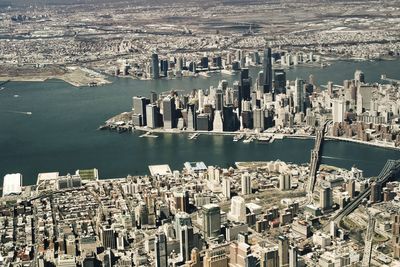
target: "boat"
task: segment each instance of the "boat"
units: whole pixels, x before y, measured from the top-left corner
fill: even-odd
[[[254,138],[255,137],[251,136],[249,137],[244,140],[243,139],[243,143],[247,143],[245,144],[253,142]]]
[[[235,135],[233,139],[234,142],[237,142],[244,138],[244,134],[237,134],[239,135]]]
[[[231,76],[235,75],[235,71],[231,70],[223,69],[221,70],[221,74],[230,75]]]
[[[258,138],[257,136],[257,141],[262,142],[269,142],[271,138],[272,137],[266,136],[259,136]]]
[[[199,72],[198,75],[204,77],[208,78],[211,77],[208,73],[209,72]]]
[[[190,134],[188,138],[190,140],[197,139],[197,137],[201,134],[197,133],[192,133],[194,134]]]

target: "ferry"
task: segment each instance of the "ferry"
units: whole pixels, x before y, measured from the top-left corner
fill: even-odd
[[[233,139],[234,142],[237,142],[244,138],[244,134],[237,134],[239,135],[235,135]]]
[[[259,136],[258,138],[257,136],[257,141],[262,142],[269,142],[271,138],[272,137],[266,136]]]
[[[255,137],[251,136],[249,137],[244,140],[243,139],[243,143],[247,143],[245,144],[253,142],[254,138]]]

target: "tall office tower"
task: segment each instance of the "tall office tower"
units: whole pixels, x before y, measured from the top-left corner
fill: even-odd
[[[260,56],[258,51],[255,51],[253,54],[253,62],[257,65],[261,64],[260,63]]]
[[[289,250],[289,267],[298,267],[298,250],[296,246],[292,245]]]
[[[278,69],[274,70],[274,94],[285,93],[286,89],[286,74],[284,70],[282,69]]]
[[[161,60],[161,71],[163,72],[163,76],[166,77],[167,77],[169,66],[169,61],[167,60]]]
[[[203,261],[203,267],[227,267],[228,265],[229,258],[227,256],[227,250],[226,245],[212,245],[207,251],[206,249],[205,255]]]
[[[249,173],[243,173],[241,179],[241,183],[242,191],[241,189],[242,195],[248,195],[252,193],[251,181],[251,177],[250,177]]]
[[[187,128],[189,131],[193,131],[197,129],[196,126],[196,118],[195,105],[191,104],[188,105],[187,118]]]
[[[223,126],[222,111],[218,110],[216,110],[214,116],[213,127],[213,131],[216,132],[223,132]]]
[[[175,99],[172,97],[171,97],[168,96],[163,99],[163,115],[164,129],[171,129],[176,127],[175,123],[176,119],[176,112],[175,103]]]
[[[243,197],[237,196],[233,196],[231,202],[231,209],[229,214],[228,215],[228,219],[232,220],[230,221],[241,222],[246,222],[246,211],[245,200]]]
[[[149,100],[147,98],[139,96],[135,96],[134,98],[133,96],[133,106],[134,114],[136,115],[140,115],[140,119],[141,118],[139,122],[141,124],[138,126],[145,126],[147,125],[146,120],[146,106],[149,102]]]
[[[333,123],[343,123],[345,119],[345,101],[342,99],[332,99],[331,101],[332,103],[332,107]]]
[[[222,192],[224,196],[226,199],[230,199],[231,197],[231,181],[229,177],[224,177],[222,180]]]
[[[371,190],[370,201],[374,203],[378,203],[378,202],[382,201],[382,184],[377,182],[373,182],[371,185]]]
[[[192,226],[192,223],[191,218],[189,214],[185,212],[177,212],[174,219],[174,228],[176,235],[177,238],[179,238],[179,234],[183,226]]]
[[[211,238],[216,237],[220,234],[221,222],[220,207],[216,204],[207,204],[202,207],[203,221],[203,226],[204,236],[207,238]]]
[[[265,128],[265,122],[264,109],[255,109],[253,113],[254,122],[253,125],[254,129],[261,131],[263,131]]]
[[[67,236],[66,241],[66,254],[68,254],[72,256],[76,256],[76,247],[75,236],[72,234],[71,234]]]
[[[151,59],[151,72],[152,70],[151,77],[154,79],[158,79],[159,77],[159,59],[157,54],[155,53],[153,53]]]
[[[292,189],[291,188],[291,179],[290,174],[286,174],[288,173],[284,174],[280,174],[279,179],[279,189],[283,191]]]
[[[201,67],[204,69],[208,69],[209,65],[209,60],[207,56],[205,56],[201,58]]]
[[[240,62],[243,56],[243,51],[239,49],[237,50],[236,51],[235,60]]]
[[[162,232],[160,232],[156,234],[155,243],[155,266],[158,267],[168,267],[168,263],[167,244],[167,239],[164,233]]]
[[[158,122],[158,118],[159,114],[157,106],[153,104],[148,104],[146,107],[146,122],[148,127],[153,129],[159,127]]]
[[[173,193],[175,205],[175,210],[178,211],[188,212],[189,206],[189,195],[188,191],[184,191],[176,192],[176,191]]]
[[[189,261],[190,259],[190,252],[193,247],[193,238],[194,236],[193,227],[185,225],[181,227],[179,235],[180,251],[183,261]]]
[[[230,245],[230,257],[229,266],[233,267],[252,266],[256,266],[255,258],[251,255],[251,246],[243,242],[232,242]]]
[[[269,247],[271,248],[266,248],[262,250],[260,261],[260,267],[279,267],[279,255],[278,251],[276,247]]]
[[[241,105],[242,101],[247,100],[247,101],[251,100],[251,77],[249,77],[249,71],[247,68],[243,68],[241,71],[240,76],[239,90],[238,99],[239,115],[241,112]]]
[[[259,94],[262,95],[264,94],[263,84],[264,86],[264,76],[263,71],[259,71],[257,75],[257,81],[256,79],[257,87],[257,91],[261,93]]]
[[[215,101],[215,109],[219,111],[222,111],[224,104],[224,96],[223,91],[222,89],[218,89],[216,92]]]
[[[220,89],[224,92],[223,93],[228,89],[228,81],[226,80],[222,80],[219,82],[218,89]]]
[[[356,70],[355,74],[354,75],[354,80],[355,80],[357,84],[364,83],[365,83],[365,77],[364,73],[360,70]]]
[[[332,97],[334,93],[333,94],[333,89],[334,85],[332,81],[328,81],[327,86],[327,91],[329,95],[330,96]]]
[[[150,93],[150,103],[152,104],[156,103],[158,99],[158,95],[157,93],[153,91],[153,92]]]
[[[202,114],[198,114],[196,120],[196,129],[199,131],[209,131],[211,130],[210,123],[210,118],[209,114],[205,113],[200,113]]]
[[[346,187],[348,194],[350,198],[354,198],[355,196],[355,181],[354,179],[350,179],[347,184]]]
[[[200,89],[197,91],[198,105],[198,110],[201,111],[202,111],[204,107],[204,103],[205,99],[204,92],[202,89]]]
[[[179,57],[177,61],[176,70],[181,71],[183,70],[183,57]]]
[[[115,231],[110,226],[106,225],[102,225],[100,229],[100,237],[102,244],[105,249],[109,248],[112,249],[116,249],[116,242]]]
[[[295,88],[294,96],[295,100],[294,107],[295,107],[297,112],[305,112],[304,105],[304,81],[299,79],[296,79],[295,82]]]
[[[236,131],[237,129],[236,120],[237,122],[237,117],[233,110],[233,106],[231,105],[228,106],[223,108],[223,119],[224,117],[223,123],[223,127],[224,131]]]
[[[285,236],[279,236],[278,239],[278,249],[279,267],[288,267],[289,265],[289,241],[287,237]]]
[[[272,53],[271,48],[267,48],[264,50],[263,69],[263,74],[264,78],[263,89],[264,89],[263,93],[272,93]]]
[[[329,210],[331,209],[333,205],[333,201],[332,190],[329,186],[323,184],[321,185],[320,198],[320,208],[323,210]]]
[[[393,214],[392,217],[392,239],[393,255],[395,259],[400,259],[400,215],[398,214]]]

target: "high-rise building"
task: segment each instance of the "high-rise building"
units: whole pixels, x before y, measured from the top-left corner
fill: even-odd
[[[220,207],[216,204],[207,204],[202,207],[203,221],[203,226],[204,236],[207,238],[217,237],[220,233],[221,224],[221,220]]]
[[[211,130],[210,123],[209,114],[205,113],[202,113],[197,115],[196,124],[197,130],[202,131],[209,131]]]
[[[157,234],[155,240],[155,266],[158,267],[168,267],[168,263],[167,244],[167,240],[165,234],[162,232],[161,232]]]
[[[223,245],[215,245],[209,248],[205,253],[204,259],[203,262],[204,262],[203,267],[227,267],[228,265],[229,258],[227,256],[227,249],[225,244]]]
[[[376,203],[382,201],[382,184],[378,182],[373,182],[371,185],[371,191],[370,200],[372,203]]]
[[[286,83],[286,74],[284,70],[282,69],[278,69],[274,70],[274,93],[277,94],[281,93],[285,93]]]
[[[340,123],[344,122],[345,118],[345,101],[342,99],[332,99],[332,107],[333,123]]]
[[[224,98],[223,91],[222,89],[218,89],[216,92],[215,105],[215,109],[219,111],[222,111],[224,103]]]
[[[271,47],[270,49],[269,47],[264,50],[263,69],[263,79],[264,77],[263,88],[264,89],[263,93],[272,93],[272,54]]]
[[[238,100],[239,112],[243,111],[242,110],[241,107],[242,101],[247,100],[245,101],[250,101],[251,99],[251,83],[252,85],[251,77],[249,77],[249,69],[245,68],[242,68],[240,74],[240,78],[238,92]]]
[[[265,114],[264,116],[265,110],[263,109],[255,109],[253,113],[253,128],[259,130],[259,131],[263,131],[265,128]]]
[[[157,54],[155,53],[153,53],[151,59],[151,77],[154,79],[158,79],[159,77],[159,59]]]
[[[266,248],[262,250],[261,255],[260,263],[260,267],[279,267],[279,256],[278,249],[275,247],[269,247],[271,248]]]
[[[246,212],[245,199],[239,196],[233,196],[231,202],[231,209],[229,214],[228,215],[228,219],[232,220],[230,221],[241,222],[246,222]]]
[[[320,208],[323,210],[329,210],[331,209],[333,205],[333,201],[332,190],[329,186],[323,184],[322,186],[321,184],[320,199]]]
[[[193,131],[197,129],[196,124],[196,115],[195,108],[194,104],[188,104],[187,119],[187,128],[189,131]]]
[[[301,112],[305,113],[304,104],[304,99],[305,101],[304,94],[304,81],[299,79],[296,79],[295,82],[294,101],[295,99],[294,108],[295,107],[297,112]]]
[[[222,179],[222,192],[224,196],[226,199],[230,199],[231,197],[231,181],[229,177],[226,177]]]
[[[175,210],[178,211],[188,212],[189,206],[189,196],[188,191],[182,191],[178,192],[175,192],[173,193],[175,205]]]
[[[289,267],[298,267],[298,250],[296,246],[292,245],[291,247],[290,245],[289,254]]]
[[[163,99],[163,115],[164,129],[171,129],[176,127],[176,114],[175,99],[172,97],[171,97],[168,96]]]
[[[218,110],[216,110],[214,114],[213,131],[218,132],[222,132],[223,130],[223,126],[222,111]]]
[[[148,127],[153,129],[159,127],[158,123],[159,113],[158,108],[156,105],[152,104],[148,104],[146,107],[146,122]]]
[[[356,70],[354,76],[354,81],[355,79],[356,83],[360,84],[358,83],[365,83],[365,77],[364,73],[360,70]]]
[[[279,267],[288,267],[289,265],[289,241],[287,237],[285,236],[279,236],[278,239],[278,249]]]
[[[76,247],[75,236],[71,234],[72,235],[68,235],[66,239],[66,254],[68,254],[72,256],[76,256]]]
[[[116,238],[114,229],[107,225],[103,225],[100,229],[100,237],[102,244],[105,249],[109,248],[112,249],[116,249]]]
[[[350,198],[354,198],[355,194],[355,181],[354,179],[350,179],[347,184],[346,187],[348,194]]]
[[[251,181],[251,177],[250,177],[249,173],[243,173],[241,179],[242,195],[248,195],[252,193]]]
[[[291,188],[291,179],[290,174],[280,174],[279,179],[279,189],[283,191],[286,190],[290,190]]]

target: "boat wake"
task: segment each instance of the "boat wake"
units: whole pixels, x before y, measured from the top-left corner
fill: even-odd
[[[28,111],[29,112],[21,111],[9,111],[11,110],[5,112],[7,112],[16,114],[31,115],[32,115],[32,112]]]

